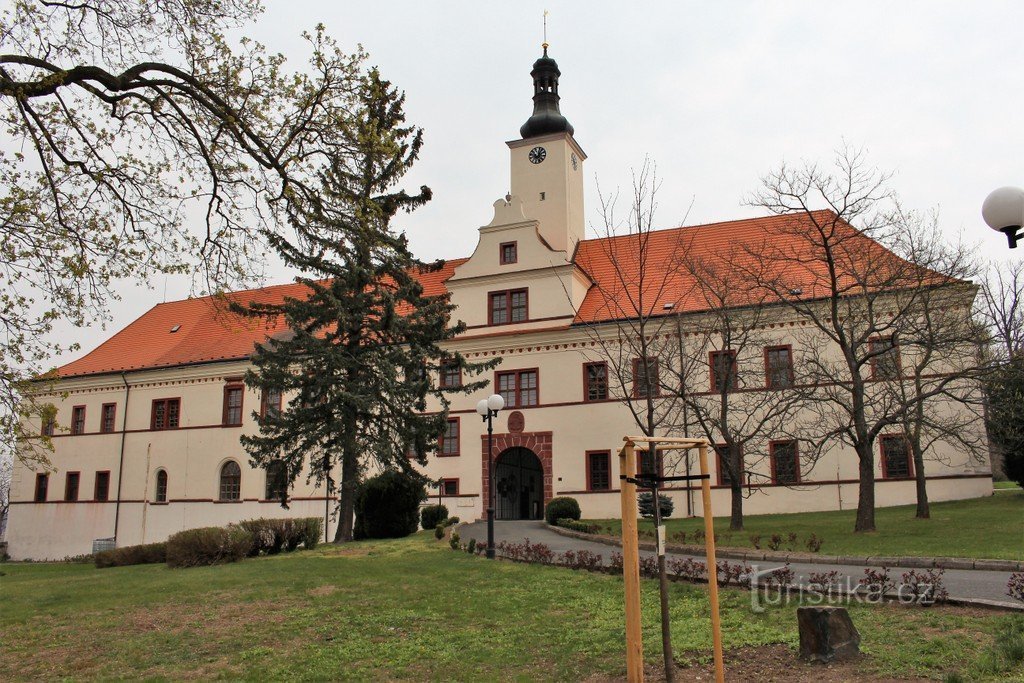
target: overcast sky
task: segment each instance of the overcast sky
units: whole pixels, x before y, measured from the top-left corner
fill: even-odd
[[[300,33],[322,22],[345,50],[361,43],[383,75],[406,92],[408,121],[425,128],[425,148],[407,186],[430,185],[435,200],[400,221],[417,256],[425,260],[470,255],[477,241],[477,228],[492,219],[492,202],[509,190],[508,142],[532,112],[530,67],[540,54],[542,12],[548,8],[549,54],[559,62],[562,111],[575,127],[575,137],[587,154],[587,222],[596,221],[596,178],[605,191],[630,185],[630,170],[650,154],[663,181],[657,222],[663,227],[677,226],[689,210],[688,225],[760,215],[742,203],[764,175],[782,162],[829,161],[842,141],[867,150],[870,164],[894,173],[892,185],[908,208],[939,210],[943,227],[952,240],[962,233],[986,259],[1024,258],[1024,248],[1010,253],[1003,236],[985,228],[979,210],[988,191],[1003,185],[1024,185],[1024,148],[1021,29],[1024,24],[1024,2],[963,2],[718,2],[623,3],[619,2],[409,2],[365,3],[268,0],[267,13],[247,34],[301,64],[306,55]],[[172,279],[153,283],[153,291],[126,287],[106,332],[97,328],[70,331],[83,348],[59,361],[82,355],[160,301],[187,297],[189,281]],[[287,282],[292,274],[275,266],[267,283]]]

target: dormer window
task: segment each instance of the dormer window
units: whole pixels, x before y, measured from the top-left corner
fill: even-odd
[[[502,243],[500,246],[500,264],[504,265],[517,263],[517,243],[513,241],[513,242]]]

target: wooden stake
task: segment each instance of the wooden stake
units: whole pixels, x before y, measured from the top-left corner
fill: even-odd
[[[640,683],[644,680],[643,665],[638,545],[636,485],[620,478],[623,562],[623,574],[625,597],[627,680],[631,683]],[[634,444],[630,440],[620,452],[620,475],[634,477],[636,473],[636,456]]]
[[[717,578],[717,569],[712,509],[711,504],[710,481],[706,476],[709,475],[706,445],[701,443],[698,448],[700,471],[705,477],[701,480],[702,484],[703,513],[705,525],[705,538],[711,614],[716,683],[724,683],[724,666],[722,646]]]

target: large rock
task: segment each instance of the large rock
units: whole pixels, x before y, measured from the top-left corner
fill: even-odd
[[[800,658],[825,663],[849,658],[859,653],[860,636],[851,619],[846,608],[833,606],[807,606],[798,608],[797,613],[800,644]]]

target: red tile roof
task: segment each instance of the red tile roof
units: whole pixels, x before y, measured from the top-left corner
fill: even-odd
[[[159,304],[85,356],[58,369],[59,376],[66,377],[188,365],[196,363],[243,359],[250,355],[255,345],[277,330],[277,326],[231,314],[226,309],[225,299],[244,302],[278,302],[289,296],[301,295],[304,285],[288,284],[232,293],[221,297],[206,297]],[[652,312],[662,312],[664,303],[672,303],[674,314],[707,308],[693,290],[693,277],[680,272],[668,284],[655,291],[680,255],[710,259],[737,245],[765,242],[799,251],[802,240],[793,239],[792,231],[810,228],[809,216],[792,214],[670,229],[650,233],[647,249],[650,277],[645,305]],[[635,314],[636,284],[617,284],[617,268],[635,266],[638,250],[635,237],[622,236],[581,241],[574,260],[599,285],[590,288],[577,314],[574,323],[598,322]],[[427,295],[442,293],[455,268],[469,259],[448,260],[442,268],[419,276]],[[813,260],[804,265],[805,297],[813,299],[817,267]],[[878,244],[858,234],[852,227],[842,224],[854,238],[863,240],[870,250],[893,257]],[[814,217],[829,222],[835,217],[829,212],[815,212]]]

